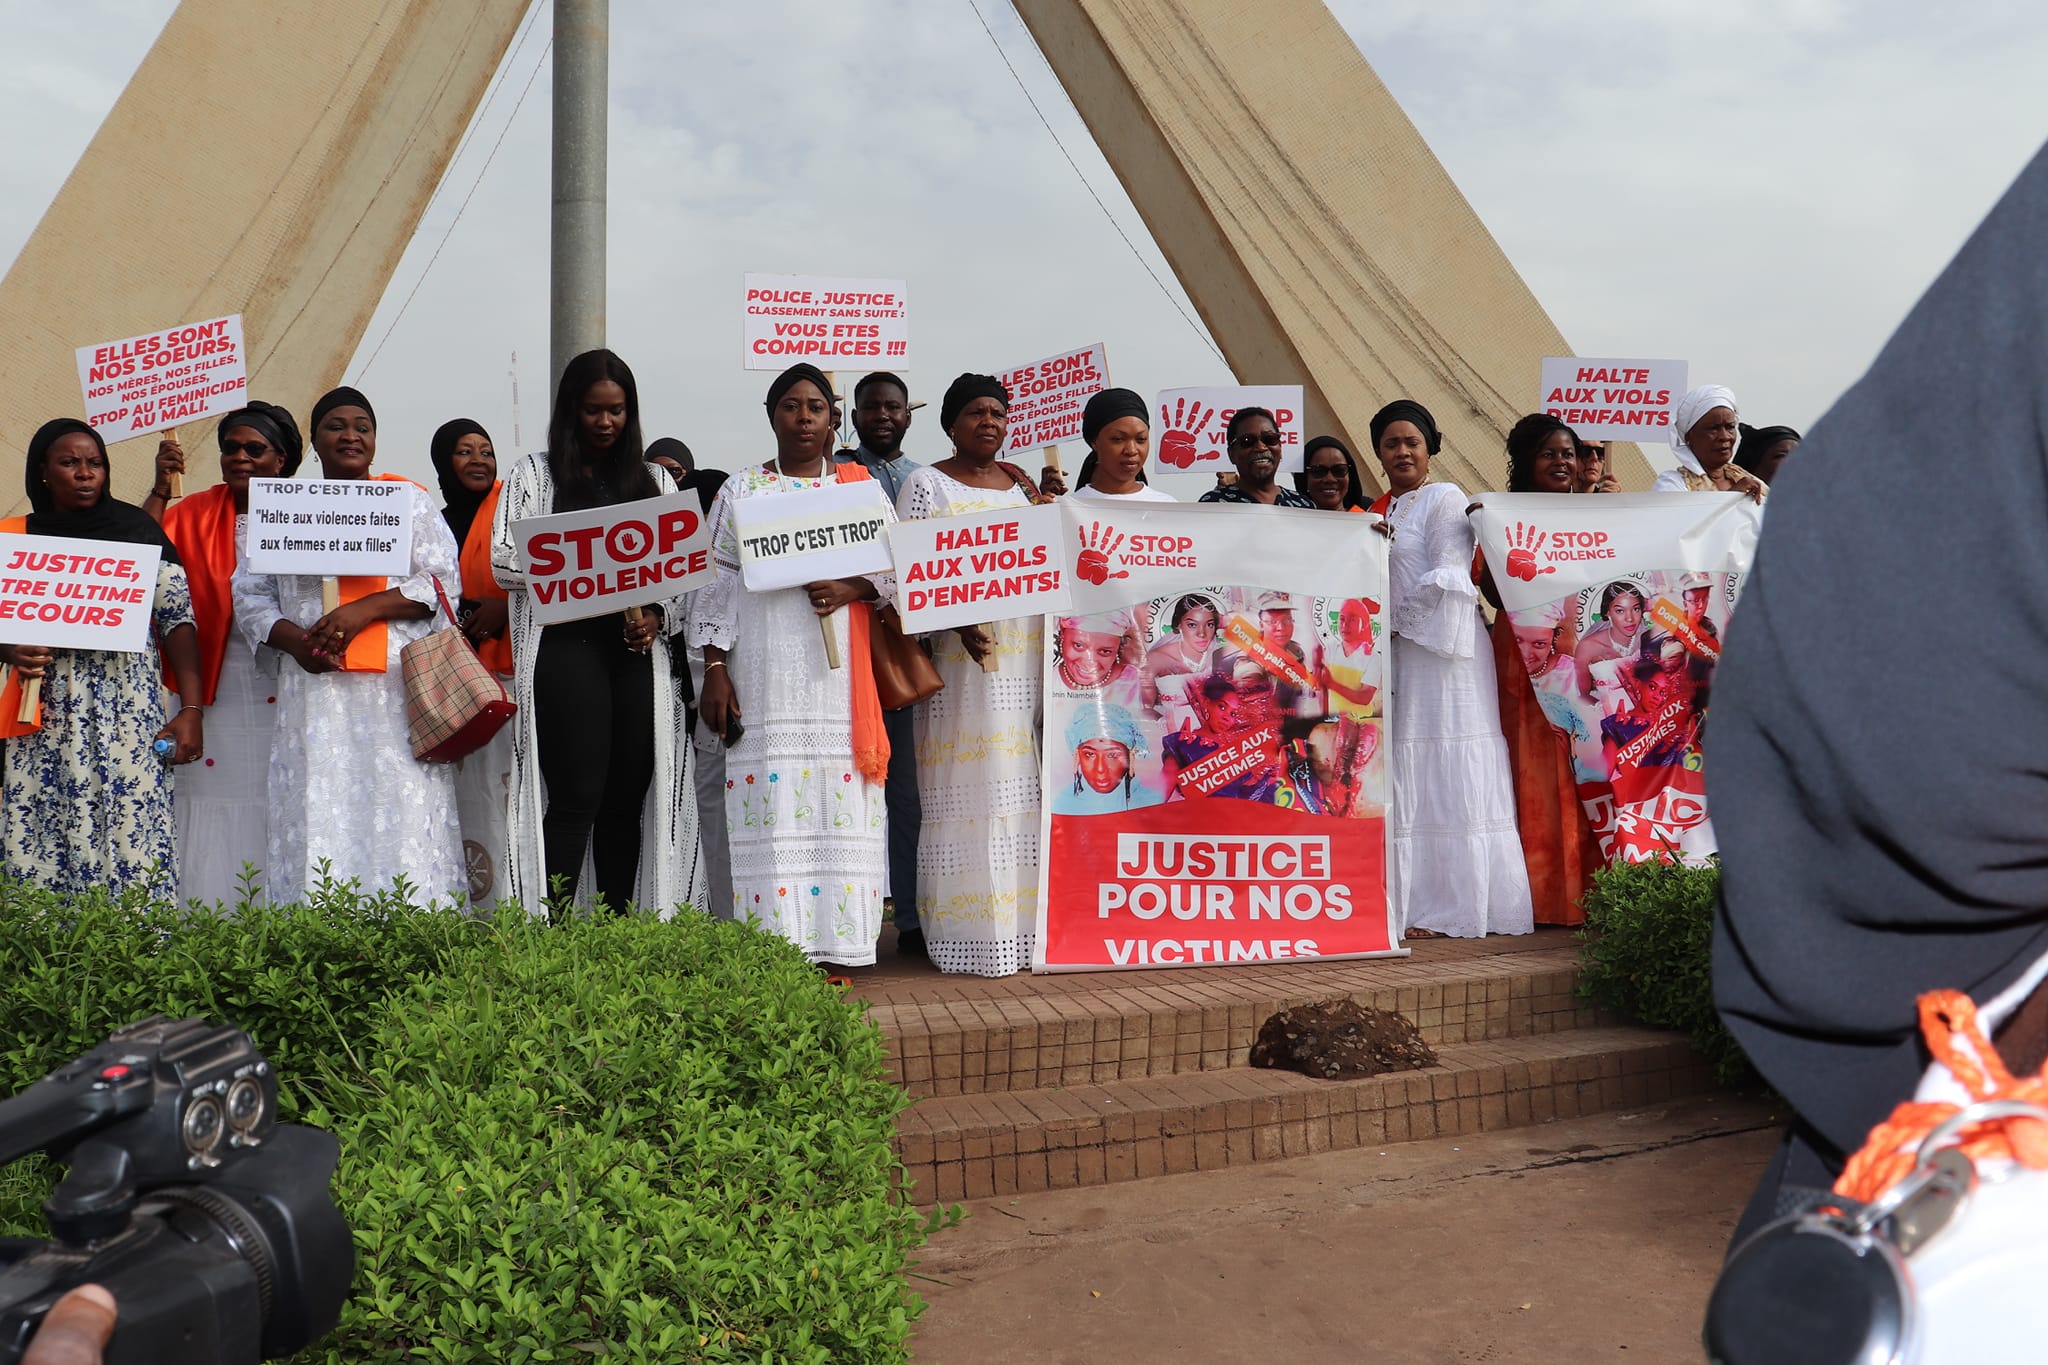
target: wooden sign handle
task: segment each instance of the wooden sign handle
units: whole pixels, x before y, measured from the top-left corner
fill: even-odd
[[[832,615],[828,614],[818,618],[820,624],[825,655],[830,668],[838,669],[843,666]]]
[[[35,722],[42,682],[41,675],[25,679],[22,687],[21,700],[16,719],[18,723],[27,724]]]
[[[183,498],[182,474],[174,472],[168,477],[168,485],[170,492],[170,499],[174,501]],[[183,447],[179,439],[177,428],[173,426],[169,430],[168,440]]]
[[[338,579],[332,576],[323,577],[321,586],[323,615],[333,613],[340,606]]]

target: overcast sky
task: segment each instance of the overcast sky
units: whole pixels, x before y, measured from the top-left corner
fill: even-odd
[[[1688,358],[1695,381],[1729,383],[1749,420],[1807,426],[1857,377],[1904,313],[2048,133],[2048,20],[2035,0],[1979,0],[1968,6],[1792,0],[1338,0],[1335,11],[1579,354]],[[1143,391],[1230,379],[1136,215],[1006,0],[975,0],[1059,140],[1050,136],[966,0],[769,0],[721,6],[613,0],[609,342],[637,369],[650,435],[683,436],[707,463],[728,466],[773,454],[759,403],[768,376],[740,369],[740,279],[747,270],[907,278],[911,290],[915,396],[935,400],[955,372],[1002,368],[1095,340],[1107,342],[1114,380]],[[548,22],[544,4],[518,43],[392,282],[348,374],[379,406],[382,462],[423,473],[427,435],[444,418],[474,416],[506,451],[536,444],[547,410]],[[172,9],[173,0],[0,0],[0,260],[11,262]],[[909,441],[921,459],[946,453],[929,413]],[[315,395],[262,394],[303,414]],[[515,443],[511,374],[515,348],[520,402]]]

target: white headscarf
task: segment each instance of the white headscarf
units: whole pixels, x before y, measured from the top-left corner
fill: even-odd
[[[1706,385],[1690,389],[1679,402],[1673,416],[1669,440],[1678,463],[1696,474],[1705,474],[1704,468],[1687,444],[1686,435],[1701,418],[1716,407],[1726,406],[1740,417],[1735,395],[1726,386]]]

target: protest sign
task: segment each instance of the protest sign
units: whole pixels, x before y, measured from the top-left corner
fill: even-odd
[[[779,370],[803,360],[830,372],[834,368],[901,369],[909,367],[907,285],[900,280],[747,274],[745,278],[745,369]]]
[[[255,479],[250,481],[247,559],[253,573],[328,576],[405,577],[410,571],[412,545],[411,496],[416,485],[402,477],[356,480]]]
[[[996,376],[1009,391],[1007,453],[1013,455],[1078,438],[1082,430],[1082,414],[1089,398],[1109,386],[1105,346],[1099,343],[1002,372]]]
[[[158,546],[19,534],[0,534],[0,643],[41,645],[61,649],[139,652],[146,649],[161,552]]]
[[[1046,618],[1042,851],[1034,971],[1086,970],[1401,954],[1387,888],[1387,542],[1368,517],[1306,517],[1278,508],[1064,502],[1075,614]]]
[[[1667,440],[1673,412],[1687,389],[1687,362],[1680,360],[1545,357],[1541,363],[1540,410],[1566,423],[1581,439],[1603,441]]]
[[[1066,581],[1062,512],[1051,505],[893,523],[888,532],[898,581],[897,604],[905,633],[916,634],[1066,610],[1071,595]]]
[[[666,601],[705,585],[712,577],[710,528],[696,493],[689,492],[516,521],[511,528],[537,625],[587,618]]]
[[[75,350],[87,421],[108,444],[175,425],[225,413],[245,405],[247,389],[241,315],[237,314]]]
[[[1299,472],[1303,467],[1303,387],[1295,386],[1235,386],[1170,389],[1158,394],[1158,420],[1154,430],[1154,455],[1165,467],[1182,470],[1219,470],[1231,468],[1225,444],[1227,422],[1239,408],[1262,407],[1273,413],[1282,438],[1279,473]]]
[[[819,488],[740,499],[732,503],[743,577],[747,589],[758,592],[799,586],[816,581],[889,572],[892,563],[885,529],[891,520],[880,484],[871,479],[845,483],[829,483]]]
[[[1752,558],[1761,520],[1761,508],[1737,494],[1644,494],[1592,498],[1484,493],[1472,518],[1539,704],[1568,749],[1578,794],[1606,858],[1632,862],[1673,855],[1703,861],[1716,847],[1707,809],[1700,742],[1711,685],[1731,612]]]

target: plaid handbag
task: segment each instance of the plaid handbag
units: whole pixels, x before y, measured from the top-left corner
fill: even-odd
[[[487,744],[518,709],[498,679],[482,661],[461,630],[452,625],[402,647],[400,662],[406,697],[409,735],[416,760],[429,763],[457,762]],[[437,576],[434,582],[441,609],[453,623],[456,618]]]

